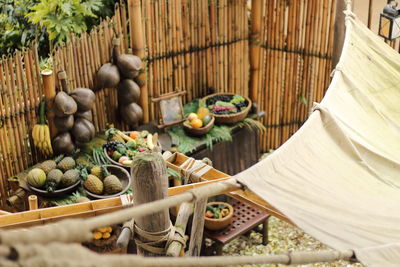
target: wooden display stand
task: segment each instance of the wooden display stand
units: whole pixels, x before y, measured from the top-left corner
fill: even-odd
[[[34,210],[6,215],[3,215],[0,221],[0,228],[17,228],[34,226],[54,222],[68,218],[87,218],[108,213],[132,206],[133,194],[118,197],[93,201],[65,206],[54,207]],[[245,189],[232,192],[226,192],[229,196],[256,207],[274,216],[290,222],[285,216],[269,204],[248,190]],[[202,182],[173,187],[168,189],[169,196],[180,194],[194,188],[228,179],[231,176],[212,168],[201,177]],[[182,171],[180,167],[189,157],[179,153],[175,153],[167,159],[167,166],[179,172]]]

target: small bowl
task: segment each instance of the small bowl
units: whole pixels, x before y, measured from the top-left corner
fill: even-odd
[[[27,186],[29,189],[30,190],[36,193],[41,196],[46,197],[58,197],[63,196],[70,193],[74,191],[78,188],[80,184],[80,180],[79,179],[76,183],[68,187],[60,189],[58,189],[52,192],[49,192],[45,190],[34,187],[27,182]]]
[[[103,165],[103,167],[106,167],[110,173],[118,177],[121,182],[123,189],[122,191],[112,195],[98,195],[91,192],[86,189],[83,184],[84,183],[82,180],[82,186],[84,189],[87,195],[95,199],[103,199],[116,197],[121,195],[126,192],[129,188],[131,184],[131,178],[129,172],[124,168],[119,166],[111,165]]]
[[[232,223],[233,217],[233,211],[234,213],[233,207],[229,204],[225,202],[210,202],[206,204],[212,206],[222,204],[228,207],[229,211],[229,214],[226,216],[220,219],[217,219],[209,218],[205,216],[205,221],[204,225],[207,229],[215,231],[220,230],[227,227],[228,225]]]
[[[184,129],[188,134],[196,136],[200,136],[206,134],[211,130],[214,125],[214,123],[215,119],[213,115],[211,115],[211,119],[209,123],[207,125],[200,128],[193,128],[191,125],[184,122],[183,125]]]

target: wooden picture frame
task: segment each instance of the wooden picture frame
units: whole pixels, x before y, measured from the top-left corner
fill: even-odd
[[[158,126],[159,128],[163,128],[177,124],[181,123],[185,120],[184,116],[182,100],[181,96],[186,94],[186,91],[181,91],[177,92],[174,92],[162,95],[156,98],[152,98],[152,102],[159,103],[159,110],[160,118]]]

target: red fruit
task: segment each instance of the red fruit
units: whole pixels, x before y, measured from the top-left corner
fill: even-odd
[[[146,151],[144,148],[139,148],[139,152],[143,152]]]

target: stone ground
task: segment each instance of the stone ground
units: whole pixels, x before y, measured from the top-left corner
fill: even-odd
[[[253,231],[249,234],[240,237],[225,245],[223,249],[223,255],[254,255],[279,254],[288,251],[311,251],[326,250],[330,248],[322,244],[301,230],[289,224],[274,217],[270,217],[269,222],[269,244],[266,246],[262,245],[262,234]],[[329,267],[362,267],[362,264],[353,264],[343,261],[332,263],[326,263],[302,265],[298,265],[296,266],[311,267],[322,267],[320,266]],[[285,265],[277,265],[274,264],[270,265],[243,265],[246,266],[261,266],[276,267],[287,266]]]

